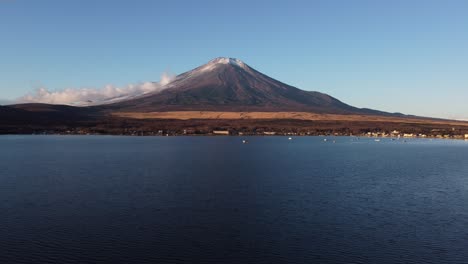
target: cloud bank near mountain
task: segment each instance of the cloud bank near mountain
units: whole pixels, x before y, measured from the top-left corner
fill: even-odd
[[[131,97],[153,92],[157,92],[163,90],[166,84],[170,83],[175,76],[169,73],[163,73],[159,82],[144,82],[133,84],[129,84],[122,87],[118,87],[111,85],[107,85],[101,88],[68,88],[60,90],[50,90],[46,87],[42,87],[15,100],[15,103],[40,103],[55,104],[78,105],[82,105],[97,104],[111,100],[121,98]]]

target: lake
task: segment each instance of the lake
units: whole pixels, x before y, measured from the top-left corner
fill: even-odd
[[[242,137],[128,137],[106,136],[0,136],[0,263],[318,263],[468,263],[468,141],[418,139],[398,140],[343,137],[330,138],[320,137]],[[242,139],[248,139],[249,144],[242,144]]]

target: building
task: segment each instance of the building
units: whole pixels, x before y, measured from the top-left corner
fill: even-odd
[[[214,129],[213,134],[218,135],[228,135],[230,134],[229,131],[225,130],[227,131],[223,130],[215,130]]]

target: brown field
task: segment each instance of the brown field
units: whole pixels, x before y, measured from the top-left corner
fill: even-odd
[[[49,112],[50,106],[42,107],[27,105],[21,105],[15,108],[7,109],[2,112],[0,107],[0,134],[62,133],[127,134],[137,134],[152,135],[160,131],[171,135],[190,134],[210,134],[214,130],[228,130],[234,133],[239,132],[246,134],[261,134],[265,131],[273,131],[279,133],[301,133],[311,135],[335,134],[342,135],[357,135],[372,132],[384,131],[388,132],[396,130],[406,133],[426,134],[430,136],[446,135],[459,137],[468,134],[468,122],[427,118],[411,116],[386,115],[370,115],[320,114],[308,112],[289,112],[241,111],[237,112],[221,111],[180,111],[138,112],[122,112],[106,113],[92,112],[93,109],[56,106]],[[35,111],[27,111],[32,107]]]
[[[187,120],[253,120],[257,119],[262,120],[292,120],[315,121],[337,121],[360,122],[360,121],[371,122],[401,123],[422,124],[435,124],[461,126],[468,126],[468,122],[413,117],[400,117],[384,116],[362,115],[349,115],[327,114],[319,114],[304,112],[230,112],[208,111],[173,111],[169,112],[150,112],[146,113],[136,112],[127,112],[113,113],[114,116],[123,118],[144,119],[164,119]]]

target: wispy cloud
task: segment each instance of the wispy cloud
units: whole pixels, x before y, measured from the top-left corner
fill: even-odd
[[[163,90],[165,85],[169,83],[174,77],[174,75],[167,73],[163,73],[159,82],[143,82],[135,84],[129,84],[123,87],[116,87],[112,85],[107,85],[101,88],[69,88],[60,90],[52,91],[44,87],[38,88],[33,92],[25,95],[15,100],[18,103],[42,103],[57,104],[80,105],[85,105],[102,102],[127,96],[136,96],[152,92],[155,92]]]

